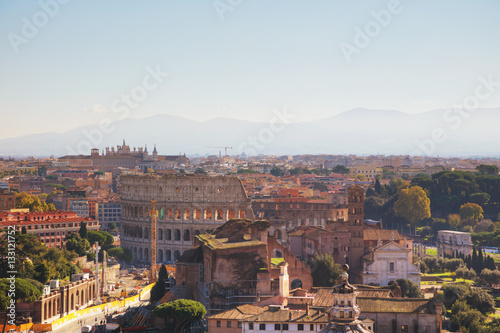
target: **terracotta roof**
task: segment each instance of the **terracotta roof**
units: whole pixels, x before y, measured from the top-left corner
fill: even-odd
[[[377,241],[379,237],[383,241],[387,241],[391,239],[391,234],[393,234],[393,238],[395,241],[400,240],[402,239],[399,234],[397,230],[385,230],[369,229],[365,229],[364,232],[364,240],[367,241]]]
[[[242,320],[255,315],[260,314],[267,310],[267,307],[261,307],[255,306],[248,304],[244,304],[246,305],[239,306],[233,309],[220,313],[210,316],[206,319],[214,319],[235,320]]]
[[[334,298],[332,292],[334,288],[328,288],[319,288],[316,294],[312,305],[316,307],[331,307],[334,303]],[[388,298],[392,296],[391,291],[392,290],[378,287],[373,287],[357,285],[356,286],[359,292],[358,297],[373,297]]]
[[[428,299],[397,298],[387,298],[365,297],[357,297],[357,303],[360,307],[361,313],[377,312],[378,313],[429,313],[434,314],[436,313],[434,305],[432,300]]]
[[[249,317],[242,321],[249,322],[285,322],[308,323],[328,323],[328,316],[325,312],[311,309],[309,311],[309,315],[307,315],[305,310],[277,309],[271,309],[255,316]]]

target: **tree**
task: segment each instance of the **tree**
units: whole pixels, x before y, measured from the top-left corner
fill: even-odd
[[[23,226],[21,232],[23,234],[27,234],[27,230],[25,226]]]
[[[476,272],[472,268],[468,269],[466,266],[462,266],[455,271],[455,275],[457,279],[464,279],[473,280],[476,276]]]
[[[87,239],[87,223],[82,221],[81,223],[80,221],[80,227],[79,234],[81,238],[86,239]]]
[[[88,240],[86,239],[81,238],[79,234],[75,233],[73,233],[68,237],[67,238],[66,245],[66,249],[69,251],[74,251],[80,256],[84,255],[91,247],[91,246]]]
[[[315,184],[314,182],[313,189],[318,190],[321,192],[325,192],[328,191],[328,187],[325,184],[317,182]]]
[[[207,173],[203,168],[199,167],[193,172],[196,174],[201,174],[206,175]]]
[[[474,309],[471,309],[464,301],[460,301],[453,305],[452,309],[451,330],[454,331],[459,331],[465,333],[480,333],[482,329],[482,322],[485,316],[479,311]]]
[[[493,165],[480,165],[476,167],[476,171],[477,169],[481,175],[487,175],[498,176],[499,174],[499,168]]]
[[[342,273],[341,269],[341,265],[335,263],[332,254],[325,253],[320,256],[316,252],[310,262],[311,269],[311,273],[313,280],[313,286],[318,287],[330,287],[334,285]]]
[[[153,304],[160,300],[165,294],[166,282],[167,277],[168,279],[168,274],[165,265],[162,265],[159,271],[158,278],[158,279],[153,287],[152,286],[150,298],[150,303]]]
[[[475,203],[483,207],[488,203],[491,197],[488,193],[480,192],[476,193],[474,193],[469,196],[469,200],[471,203]]]
[[[98,242],[100,247],[101,246],[105,249],[109,248],[114,242],[114,239],[112,235],[105,231],[97,231],[89,230],[87,233],[87,238],[90,244],[95,244],[93,243]]]
[[[345,175],[350,173],[350,169],[346,168],[347,167],[340,165],[338,165],[334,167],[332,171],[334,173],[339,173]]]
[[[49,282],[50,278],[50,271],[48,266],[47,263],[41,263],[35,267],[35,279],[43,284],[47,284]]]
[[[449,308],[454,303],[458,300],[462,299],[468,294],[471,292],[471,287],[467,284],[444,284],[441,289],[443,292],[443,297],[444,295],[443,301],[445,305]]]
[[[464,299],[466,300],[467,304],[481,312],[485,314],[495,312],[494,302],[493,298],[487,291],[483,289],[476,288],[471,290],[470,294],[465,295]]]
[[[486,268],[481,271],[480,278],[483,282],[491,286],[500,284],[500,271],[496,270],[491,270],[487,268]]]
[[[363,174],[360,174],[356,175],[356,178],[360,181],[364,181],[366,180],[366,176]]]
[[[408,279],[397,279],[396,281],[401,290],[401,293],[402,297],[415,298],[423,298],[424,296],[419,287],[418,284],[414,283],[412,280]]]
[[[180,332],[182,328],[191,322],[195,321],[200,320],[205,316],[206,310],[204,306],[200,303],[196,301],[187,299],[181,299],[162,304],[153,309],[153,313],[156,317],[168,319],[173,319],[176,321],[175,332]]]
[[[283,176],[283,170],[281,168],[277,167],[273,167],[270,171],[270,174],[276,177]]]
[[[377,178],[375,182],[375,191],[377,194],[381,194],[382,192],[382,190],[380,182],[378,178]]]
[[[119,247],[109,248],[108,253],[109,255],[119,259],[127,262],[131,262],[133,259],[132,252],[128,249]]]
[[[461,219],[464,220],[471,220],[476,222],[483,219],[483,215],[484,211],[483,211],[482,207],[477,204],[473,203],[466,203],[461,206],[459,211]]]
[[[38,176],[45,176],[47,173],[47,166],[43,165],[38,167],[37,172]]]
[[[26,280],[18,277],[16,277],[15,282],[15,298],[12,298],[17,302],[21,302],[30,303],[34,302],[40,298],[41,294],[37,287],[33,285]],[[6,278],[2,278],[0,281],[0,310],[4,311],[7,307],[10,301],[10,297],[7,297],[10,290],[10,281]]]
[[[431,214],[430,207],[430,200],[427,196],[425,192],[421,187],[417,186],[411,186],[413,187],[401,189],[398,200],[395,203],[393,208],[396,216],[402,217],[407,221],[416,229],[417,223],[426,218],[430,218]]]

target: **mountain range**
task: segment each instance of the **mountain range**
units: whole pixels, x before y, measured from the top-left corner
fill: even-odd
[[[498,145],[500,133],[497,128],[500,123],[500,108],[467,110],[437,110],[416,114],[410,114],[393,110],[378,110],[358,108],[341,113],[325,119],[305,122],[293,122],[285,124],[278,122],[254,122],[225,118],[219,118],[206,121],[197,121],[170,115],[157,115],[140,119],[124,119],[113,122],[110,126],[111,130],[104,133],[96,126],[84,126],[62,133],[43,133],[4,139],[0,139],[0,156],[61,156],[71,154],[90,154],[90,148],[98,148],[102,150],[107,146],[115,146],[125,139],[130,146],[142,146],[147,143],[151,153],[153,144],[157,145],[159,154],[218,154],[220,149],[212,147],[223,146],[234,147],[227,153],[235,156],[244,152],[248,155],[265,154],[271,155],[298,154],[401,154],[439,156],[500,156]]]

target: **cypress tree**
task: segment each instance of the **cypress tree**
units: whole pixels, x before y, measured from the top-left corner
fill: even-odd
[[[87,239],[87,223],[82,221],[80,224],[80,228],[79,233],[81,238],[83,239]]]
[[[375,191],[377,194],[381,194],[382,190],[381,189],[381,185],[379,180],[377,177],[375,184]]]
[[[478,251],[478,255],[477,266],[478,270],[476,270],[477,274],[480,274],[484,267],[484,263],[483,252],[481,248],[480,247]]]
[[[472,267],[476,272],[476,274],[478,270],[477,259],[478,259],[477,252],[475,247],[473,247],[473,249],[471,261],[471,265]]]

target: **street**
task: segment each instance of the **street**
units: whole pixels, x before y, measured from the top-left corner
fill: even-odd
[[[91,314],[77,318],[70,322],[52,331],[54,333],[81,333],[81,327],[85,325],[89,325],[93,326],[100,323],[100,321],[105,319],[105,314],[104,312],[97,315],[95,314]],[[140,301],[135,302],[130,304],[130,307],[136,307],[145,304],[149,303],[150,291],[146,291]],[[110,311],[112,314],[115,310]]]

